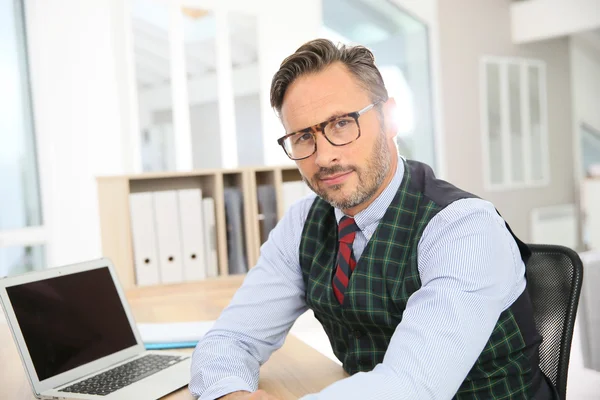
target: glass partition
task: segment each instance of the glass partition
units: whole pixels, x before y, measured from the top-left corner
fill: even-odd
[[[390,1],[384,0],[323,0],[323,25],[322,35],[336,42],[365,45],[373,52],[390,96],[395,98],[397,105],[396,121],[398,126],[397,142],[400,154],[409,158],[425,162],[435,168],[434,127],[432,107],[430,65],[429,56],[428,31],[425,24]]]

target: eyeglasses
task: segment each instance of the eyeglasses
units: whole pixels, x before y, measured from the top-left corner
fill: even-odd
[[[322,132],[327,141],[335,146],[341,146],[346,145],[358,139],[361,133],[358,118],[382,102],[378,101],[358,111],[335,117],[323,122],[301,130],[299,131],[287,134],[277,140],[278,144],[282,147],[289,158],[293,160],[301,160],[309,157],[316,152],[317,148],[316,139],[317,132]]]

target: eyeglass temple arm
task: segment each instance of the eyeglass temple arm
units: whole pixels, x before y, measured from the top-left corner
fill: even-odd
[[[382,102],[381,101],[377,101],[377,102],[370,104],[364,108],[358,111],[357,113],[359,116],[365,113],[374,107],[378,104]]]

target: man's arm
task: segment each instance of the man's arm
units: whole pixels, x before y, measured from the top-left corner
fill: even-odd
[[[261,248],[261,255],[256,266],[250,270],[242,285],[213,327],[199,343],[194,352],[192,360],[190,390],[194,396],[200,396],[201,400],[218,398],[227,394],[238,391],[254,392],[258,387],[259,367],[267,361],[272,353],[283,345],[286,335],[296,319],[306,310],[304,285],[300,269],[298,252],[303,225],[314,196],[310,196],[293,205],[271,233],[268,240]]]
[[[358,373],[334,384],[317,394],[304,397],[303,400],[340,399],[448,399],[453,397],[484,348],[502,311],[509,307],[525,288],[524,269],[516,244],[491,204],[477,199],[467,199],[451,204],[430,221],[419,244],[419,269],[422,287],[409,298],[403,317],[393,336],[382,363],[367,373]]]

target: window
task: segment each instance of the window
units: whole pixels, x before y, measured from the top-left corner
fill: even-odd
[[[541,61],[509,58],[487,57],[481,61],[482,82],[481,86],[482,112],[483,151],[485,163],[485,183],[488,190],[505,190],[524,187],[546,186],[549,182],[548,147],[546,112],[545,64]]]
[[[259,165],[264,163],[259,74],[257,17],[231,8],[224,2],[209,8],[203,8],[191,1],[182,6],[180,1],[132,0],[131,23],[139,122],[141,134],[141,157],[144,171],[181,170]]]
[[[429,53],[428,30],[426,25],[388,0],[323,0],[323,26],[321,36],[336,42],[365,45],[374,53],[377,65],[383,77],[389,96],[395,98],[397,106],[396,121],[398,126],[397,143],[400,154],[408,158],[425,162],[435,169],[435,145]]]
[[[46,233],[43,223],[38,176],[34,129],[29,82],[25,34],[23,5],[21,0],[0,0],[0,87],[2,91],[0,98],[0,175],[0,277],[41,268],[45,265],[45,251]]]

